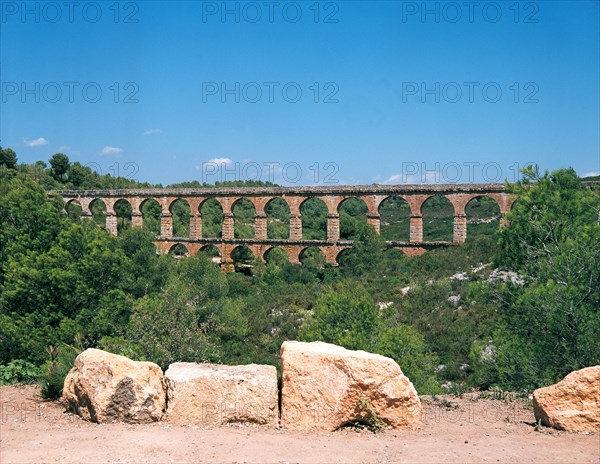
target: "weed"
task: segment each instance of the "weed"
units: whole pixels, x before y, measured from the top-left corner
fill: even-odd
[[[436,399],[436,402],[438,406],[444,407],[448,409],[458,409],[459,405],[448,400],[444,398],[440,399]]]
[[[69,345],[64,344],[59,347],[50,346],[48,350],[50,359],[45,365],[46,369],[41,376],[41,392],[43,398],[52,399],[58,398],[62,395],[64,382],[67,375],[73,366],[76,358],[81,351],[80,349]]]
[[[537,420],[535,426],[535,431],[540,432],[544,431],[543,430],[543,426],[540,417],[540,419]]]
[[[452,385],[448,392],[451,395],[459,398],[463,398],[464,394],[470,392],[471,388],[466,385],[461,383],[452,383]]]
[[[364,422],[369,429],[370,430],[375,433],[383,431],[385,427],[383,422],[379,419],[373,408],[371,404],[367,399],[363,397],[358,400],[357,405],[361,413],[365,413]]]
[[[441,398],[436,395],[432,395],[430,399],[424,399],[423,401],[429,404],[450,409],[459,409],[459,405],[445,398]]]
[[[533,400],[528,397],[521,399],[521,400],[524,407],[529,409],[533,409]]]
[[[483,391],[478,394],[477,399],[489,399],[507,402],[512,401],[515,397],[511,392],[507,392],[496,386],[492,386],[488,391]]]

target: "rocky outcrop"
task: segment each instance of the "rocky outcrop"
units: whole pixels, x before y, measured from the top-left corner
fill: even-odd
[[[296,342],[284,342],[281,349],[282,369],[282,396],[281,425],[291,429],[316,429],[333,431],[351,422],[369,423],[376,416],[381,425],[407,429],[420,428],[422,419],[422,407],[416,391],[409,379],[404,375],[396,362],[386,357],[362,351],[351,351],[335,345],[319,342],[308,343]]]
[[[266,365],[250,365],[232,366],[209,364],[185,363],[175,363],[170,365],[165,374],[168,401],[167,418],[171,423],[184,424],[217,425],[231,423],[250,423],[276,426],[278,422],[278,393],[276,367]]]
[[[146,423],[160,420],[164,412],[166,398],[162,371],[158,365],[148,362],[136,362],[124,357],[96,349],[87,349],[76,358],[74,365],[64,381],[63,399],[68,409],[86,419],[96,422],[110,422],[121,421],[133,423]]]
[[[594,366],[572,372],[559,382],[553,385],[535,390],[533,394],[533,400],[534,412],[536,420],[541,420],[542,424],[548,426],[567,431],[578,432],[588,431],[593,432],[600,432],[600,366]]]

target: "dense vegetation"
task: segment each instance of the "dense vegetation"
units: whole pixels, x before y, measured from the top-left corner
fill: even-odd
[[[52,156],[49,168],[42,161],[32,165],[18,164],[15,152],[0,148],[0,382],[31,381],[42,370],[52,373],[43,386],[50,396],[78,349],[98,347],[139,359],[153,360],[165,368],[173,361],[279,364],[279,346],[286,339],[321,340],[394,357],[422,394],[437,392],[444,381],[458,386],[528,390],[557,380],[572,370],[600,362],[600,237],[598,192],[583,185],[572,169],[542,175],[530,168],[522,182],[510,186],[520,197],[508,218],[512,226],[498,230],[497,205],[483,198],[468,204],[469,237],[465,245],[432,251],[414,259],[384,247],[384,239],[407,240],[408,216],[405,203],[391,198],[382,207],[382,237],[366,224],[362,202],[347,200],[340,209],[341,237],[355,239],[355,248],[345,253],[338,267],[326,265],[316,254],[305,257],[303,266],[291,265],[284,254],[274,251],[266,264],[256,262],[242,272],[222,273],[205,253],[184,259],[157,255],[152,241],[159,225],[160,208],[148,201],[144,208],[144,229],[132,229],[126,211],[119,212],[119,237],[110,236],[101,226],[99,213],[92,222],[79,220],[76,209],[64,215],[62,199],[48,196],[47,190],[62,188],[130,188],[151,185],[99,175],[59,154]],[[424,211],[426,238],[451,239],[452,223],[444,199],[433,199]],[[321,238],[326,225],[326,210],[315,200],[302,210],[305,238]],[[269,211],[269,238],[288,237],[289,213],[284,202],[272,202]],[[235,211],[237,237],[252,234],[253,207],[240,203]],[[210,204],[202,212],[206,233],[218,236],[221,215],[218,205]],[[186,233],[186,203],[173,207],[175,232]],[[511,270],[512,274],[492,270],[496,268]]]

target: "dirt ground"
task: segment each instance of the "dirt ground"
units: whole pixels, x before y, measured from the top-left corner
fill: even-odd
[[[0,425],[0,462],[96,462],[158,462],[305,463],[378,463],[395,462],[428,463],[600,463],[600,435],[567,433],[545,428],[541,431],[535,431],[532,407],[523,399],[507,401],[477,398],[478,394],[468,394],[461,398],[451,396],[423,397],[426,425],[419,431],[388,430],[377,434],[365,430],[345,429],[335,432],[299,432],[252,426],[199,427],[174,425],[164,422],[147,425],[103,424],[88,423],[71,414],[65,413],[60,403],[40,401],[36,386],[0,387],[1,420]]]

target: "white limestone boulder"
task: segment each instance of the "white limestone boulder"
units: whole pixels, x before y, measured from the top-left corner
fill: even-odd
[[[77,356],[73,367],[65,379],[63,391],[63,400],[69,410],[88,420],[95,422],[113,422],[146,423],[160,420],[164,413],[166,397],[162,371],[158,365],[148,362],[136,362],[124,357],[96,349],[88,349]]]
[[[309,343],[289,341],[283,343],[281,350],[282,374],[281,424],[286,428],[304,430],[327,430],[332,431],[353,422],[369,423],[375,416],[382,425],[394,428],[409,429],[419,428],[422,423],[422,409],[420,400],[414,387],[395,361],[383,356],[362,351],[353,351],[334,345],[321,342]]]
[[[541,420],[542,424],[548,426],[563,430],[575,432],[600,432],[600,365],[578,370],[570,373],[562,380],[555,384],[535,390],[533,394],[533,400],[534,412],[536,420]]]
[[[274,426],[278,424],[278,392],[276,368],[274,366],[253,364],[236,366],[209,364],[187,363],[172,363],[165,373],[168,401],[167,416],[168,422],[180,424],[217,425],[232,423],[248,423]]]

